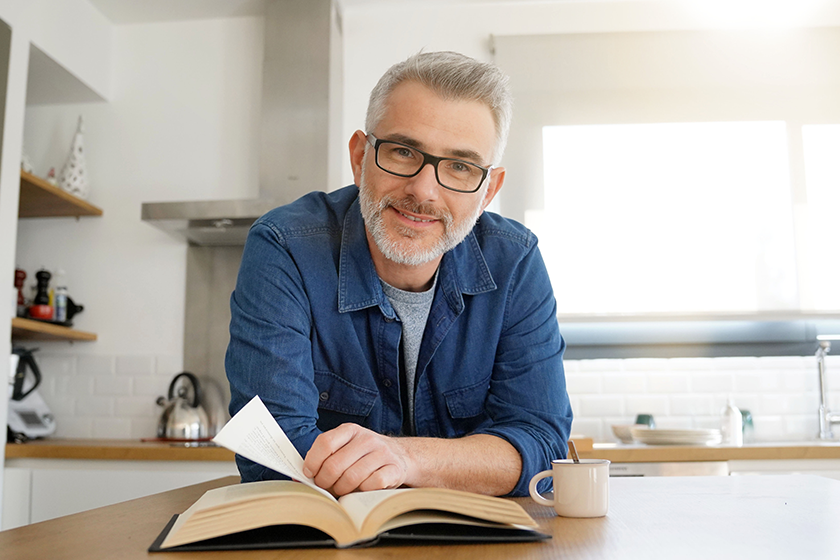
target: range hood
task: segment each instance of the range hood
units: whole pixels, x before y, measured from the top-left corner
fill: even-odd
[[[333,110],[333,122],[340,122],[334,110],[340,106],[341,69],[340,56],[340,20],[333,0],[272,0],[266,3],[260,152],[259,197],[255,199],[142,203],[141,219],[196,246],[223,246],[242,245],[253,222],[264,213],[278,206],[288,203],[313,190],[327,190],[331,158],[329,147],[331,106]]]

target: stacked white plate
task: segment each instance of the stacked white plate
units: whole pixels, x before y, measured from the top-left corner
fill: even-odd
[[[635,426],[631,428],[632,437],[635,441],[651,445],[712,445],[721,443],[721,435],[720,430],[714,429],[653,429],[642,426]]]

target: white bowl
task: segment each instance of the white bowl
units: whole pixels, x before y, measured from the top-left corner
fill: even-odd
[[[611,427],[614,434],[622,443],[628,443],[626,444],[634,443],[634,439],[630,429],[634,427],[634,425],[612,425]]]

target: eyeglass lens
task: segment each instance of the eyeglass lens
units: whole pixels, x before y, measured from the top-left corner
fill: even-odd
[[[400,176],[411,176],[417,173],[425,163],[426,159],[422,153],[405,145],[386,141],[379,143],[377,154],[377,164],[386,171]],[[441,185],[453,190],[471,192],[477,190],[484,176],[483,169],[475,165],[460,160],[441,158],[436,166],[437,178]]]

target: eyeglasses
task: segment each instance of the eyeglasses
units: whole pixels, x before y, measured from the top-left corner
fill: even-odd
[[[400,142],[378,139],[369,132],[366,136],[367,140],[375,149],[375,161],[379,168],[393,175],[406,178],[416,176],[426,164],[430,164],[434,167],[437,180],[442,187],[456,192],[467,193],[473,193],[479,190],[487,176],[494,167],[492,166],[486,168],[470,162],[458,159],[437,157]]]

